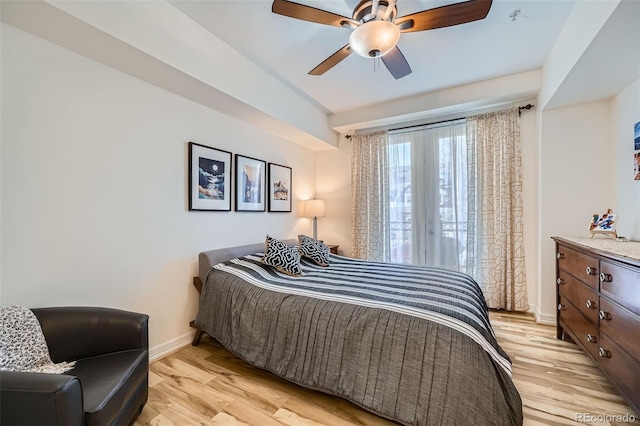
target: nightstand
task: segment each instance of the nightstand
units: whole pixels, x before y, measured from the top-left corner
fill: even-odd
[[[330,253],[334,254],[338,254],[338,249],[339,245],[327,245],[330,250]]]

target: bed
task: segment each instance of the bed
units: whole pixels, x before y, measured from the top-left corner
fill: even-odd
[[[364,261],[331,254],[329,267],[322,267],[304,258],[300,262],[304,276],[291,277],[261,263],[263,243],[199,253],[199,279],[202,283],[196,326],[217,340],[230,351],[254,366],[268,370],[296,384],[342,397],[376,414],[406,425],[522,425],[522,402],[511,378],[511,360],[498,344],[490,324],[486,305],[479,286],[467,275],[442,269]]]

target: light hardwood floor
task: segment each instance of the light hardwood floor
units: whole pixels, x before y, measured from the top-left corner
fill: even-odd
[[[174,425],[178,426],[199,425],[299,425],[303,426],[322,425],[395,425],[344,400],[300,387],[283,380],[270,373],[251,367],[231,354],[215,341],[205,338],[198,347],[190,346],[151,364],[149,400],[135,425]],[[631,410],[589,358],[573,344],[556,340],[554,327],[539,325],[529,315],[491,312],[491,321],[500,344],[513,360],[513,380],[522,397],[525,417],[524,425],[570,425],[575,424],[630,425],[622,422],[581,421],[578,415],[634,415]]]

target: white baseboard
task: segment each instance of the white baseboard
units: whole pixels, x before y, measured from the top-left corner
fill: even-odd
[[[537,323],[545,325],[549,325],[556,326],[556,313],[550,314],[546,314],[539,311],[538,307],[534,305],[530,305],[530,309],[529,312],[532,312]]]
[[[149,361],[152,362],[163,358],[179,350],[188,345],[192,342],[194,331],[191,331],[168,341],[159,345],[150,348],[149,355],[150,353]]]

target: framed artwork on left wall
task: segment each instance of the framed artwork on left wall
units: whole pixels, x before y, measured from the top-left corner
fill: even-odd
[[[633,143],[634,147],[633,161],[634,169],[633,174],[634,172],[634,180],[640,181],[640,121],[634,124],[634,139]]]
[[[268,212],[292,212],[292,206],[291,195],[292,169],[289,167],[272,163],[268,163]]]
[[[236,173],[235,184],[236,188],[235,203],[235,211],[244,211],[265,212],[265,206],[266,162],[262,160],[235,154],[236,164]]]
[[[231,199],[232,153],[192,142],[189,142],[189,211],[231,211]]]

